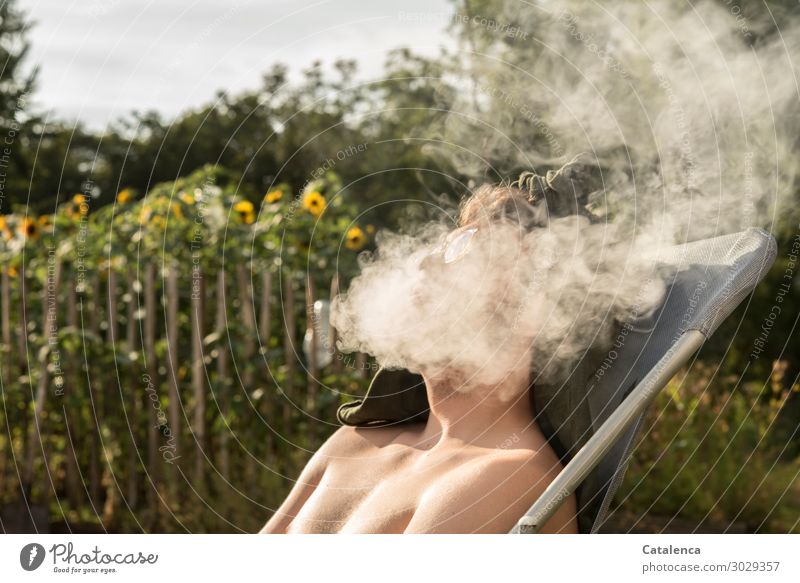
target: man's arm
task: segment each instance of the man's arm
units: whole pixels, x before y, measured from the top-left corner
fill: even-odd
[[[308,462],[286,499],[262,529],[259,533],[285,533],[288,527],[321,482],[331,458],[344,455],[348,455],[359,441],[363,441],[353,427],[343,426],[335,431],[317,451]]]
[[[294,519],[320,482],[325,470],[325,459],[320,454],[319,449],[312,457],[301,473],[286,499],[267,522],[260,532],[262,534],[270,534],[285,533],[290,523]]]
[[[483,460],[469,468],[460,476],[434,488],[425,493],[412,520],[406,529],[405,533],[507,533],[542,493],[562,468],[560,464],[554,466],[550,457],[543,459],[532,453],[522,453],[518,455],[505,455],[491,460]],[[577,533],[576,506],[574,496],[569,496],[542,529],[541,533]]]

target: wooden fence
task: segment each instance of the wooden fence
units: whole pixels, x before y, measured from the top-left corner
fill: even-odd
[[[176,531],[233,531],[256,528],[287,491],[301,466],[335,427],[335,410],[344,394],[362,391],[374,366],[362,355],[338,354],[334,329],[325,341],[333,359],[324,369],[315,361],[321,339],[310,316],[321,292],[311,279],[292,277],[278,271],[251,272],[246,264],[229,265],[215,273],[152,262],[83,272],[53,256],[44,275],[2,270],[0,301],[0,333],[2,337],[3,445],[0,449],[0,486],[3,526],[6,531],[61,529]],[[301,348],[301,336],[311,330],[311,349],[306,357]],[[340,283],[334,277],[323,297],[336,295]]]

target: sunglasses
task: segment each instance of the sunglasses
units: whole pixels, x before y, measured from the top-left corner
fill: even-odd
[[[459,260],[466,255],[473,239],[478,230],[476,227],[462,227],[451,232],[443,237],[433,250],[424,257],[427,258],[432,256],[441,255],[444,263],[449,264]]]

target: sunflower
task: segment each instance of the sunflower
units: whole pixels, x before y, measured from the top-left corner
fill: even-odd
[[[277,202],[281,200],[283,196],[283,192],[280,190],[275,190],[268,192],[265,196],[265,201],[268,203],[273,203]]]
[[[345,244],[347,248],[355,251],[360,249],[366,244],[366,237],[362,229],[357,226],[354,226],[347,231]]]
[[[316,217],[319,217],[322,213],[326,206],[325,198],[317,191],[311,191],[303,197],[303,207]]]
[[[246,200],[242,200],[234,205],[233,210],[238,214],[241,221],[246,224],[252,224],[255,219],[254,206],[251,202]]]
[[[25,218],[19,225],[19,231],[24,239],[29,239],[34,240],[38,238],[39,232],[38,226],[36,222],[29,218]]]
[[[139,224],[143,224],[148,222],[152,214],[152,210],[150,206],[143,206],[140,211],[139,218]]]
[[[187,205],[194,205],[195,203],[195,197],[190,194],[184,191],[183,191],[178,194],[179,199]]]
[[[7,220],[5,215],[0,215],[0,230],[3,234],[3,235],[6,240],[10,240],[13,236],[13,234],[9,228]]]
[[[176,218],[180,220],[184,218],[184,217],[183,213],[179,204],[174,203],[170,205],[170,209],[173,214]]]
[[[14,266],[10,266],[7,271],[8,275],[12,278],[16,278],[18,274],[18,269]]]
[[[39,227],[43,230],[52,230],[53,224],[51,221],[50,215],[43,215],[38,218],[38,223]]]
[[[132,198],[132,193],[130,189],[124,189],[118,193],[116,199],[117,203],[122,204],[129,202]]]
[[[85,195],[79,193],[74,195],[72,201],[76,212],[81,215],[86,215],[89,211],[89,207],[87,203],[87,200]]]

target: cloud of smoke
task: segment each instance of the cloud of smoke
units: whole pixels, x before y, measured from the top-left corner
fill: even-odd
[[[359,350],[375,355],[382,365],[419,370],[449,368],[467,371],[475,384],[494,384],[531,356],[540,381],[553,382],[564,377],[588,348],[609,342],[615,325],[658,306],[671,273],[653,264],[659,250],[675,244],[772,224],[790,209],[796,185],[800,112],[796,57],[800,54],[800,30],[795,22],[781,25],[782,33],[755,43],[733,11],[720,3],[622,2],[597,4],[569,0],[534,4],[506,1],[494,21],[513,23],[529,34],[512,41],[479,36],[465,71],[466,89],[436,133],[439,142],[459,146],[435,152],[451,161],[461,172],[479,178],[498,171],[490,162],[541,172],[583,151],[600,167],[602,187],[590,199],[596,222],[577,215],[555,217],[530,231],[499,221],[480,231],[466,256],[456,264],[428,268],[420,261],[450,228],[434,222],[411,234],[381,234],[375,255],[365,258],[360,274],[335,304],[333,325],[339,330],[342,350]]]

